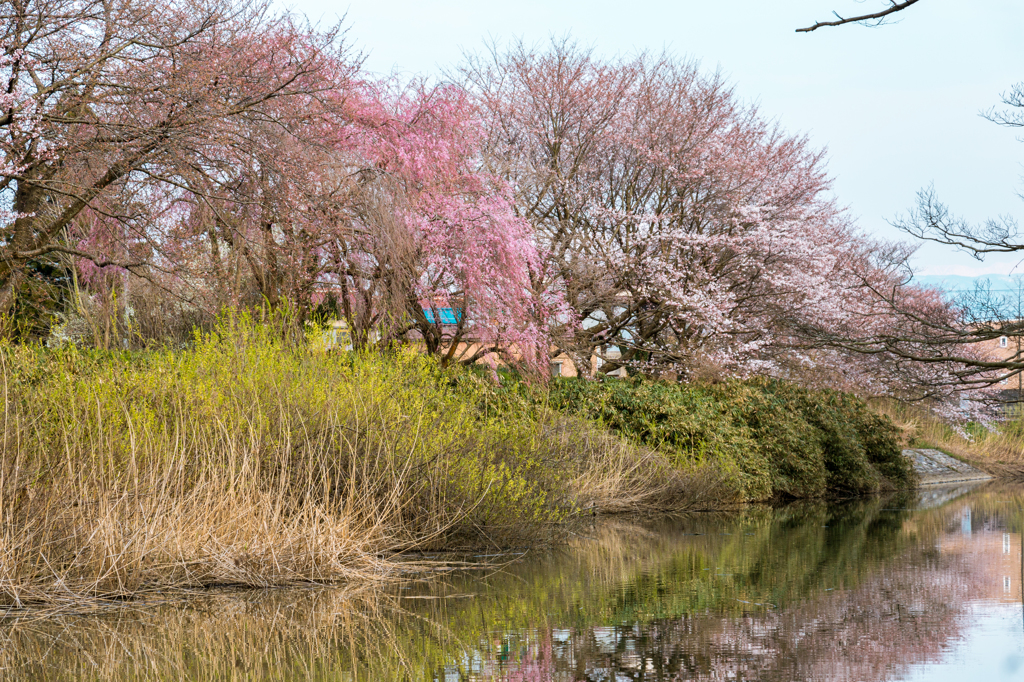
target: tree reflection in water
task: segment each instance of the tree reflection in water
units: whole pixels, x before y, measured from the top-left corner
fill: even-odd
[[[637,525],[620,521],[598,523],[568,547],[478,575],[458,574],[440,584],[407,586],[390,594],[347,594],[337,589],[204,595],[184,606],[132,607],[111,616],[25,618],[0,629],[0,675],[5,679],[507,680],[882,680],[900,676],[910,664],[937,660],[945,648],[962,638],[970,605],[979,599],[1020,602],[1021,490],[986,486],[958,499],[916,512],[907,496],[862,500],[839,505],[807,504],[728,515],[702,515]],[[971,528],[964,533],[964,512],[969,507]]]

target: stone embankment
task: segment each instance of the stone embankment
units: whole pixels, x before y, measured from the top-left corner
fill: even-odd
[[[928,485],[990,479],[992,476],[972,466],[934,449],[904,449],[903,454],[912,461],[914,467],[920,478],[920,485]]]

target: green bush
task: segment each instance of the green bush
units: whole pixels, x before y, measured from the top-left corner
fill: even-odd
[[[896,429],[888,419],[872,413],[861,399],[835,391],[811,391],[783,381],[760,378],[709,385],[683,385],[637,379],[596,382],[565,379],[553,381],[548,399],[554,408],[596,421],[635,442],[658,449],[681,464],[713,462],[732,474],[745,499],[757,500],[775,497],[814,497],[868,493],[913,485],[913,470],[900,451]]]

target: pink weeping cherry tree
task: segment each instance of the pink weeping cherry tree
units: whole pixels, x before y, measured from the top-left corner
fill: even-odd
[[[208,245],[194,261],[192,280],[205,269],[208,291],[225,282],[231,259],[247,272],[230,293],[234,304],[246,299],[289,304],[304,317],[316,304],[332,300],[356,348],[383,347],[398,341],[417,341],[443,362],[472,362],[498,354],[515,363],[537,366],[545,347],[544,328],[533,321],[543,315],[530,287],[530,271],[539,263],[528,222],[516,217],[507,185],[480,169],[480,127],[472,107],[458,88],[405,84],[346,75],[320,101],[303,106],[297,119],[282,111],[272,127],[246,122],[238,134],[240,141],[218,150],[215,171],[191,175],[190,212],[173,243]]]
[[[402,85],[387,81],[364,83],[358,133],[346,139],[356,145],[358,188],[354,196],[355,229],[336,245],[334,256],[341,308],[355,338],[364,344],[374,333],[378,342],[401,338],[419,340],[444,362],[473,362],[499,353],[506,360],[536,367],[546,354],[546,330],[539,322],[552,302],[533,296],[530,277],[540,264],[529,223],[516,215],[507,183],[480,168],[483,133],[473,105],[459,88],[427,85],[421,82]]]

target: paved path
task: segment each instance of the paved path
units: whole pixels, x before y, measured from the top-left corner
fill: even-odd
[[[920,477],[920,484],[925,485],[988,479],[992,478],[989,474],[934,449],[904,449],[902,454],[911,460]]]

